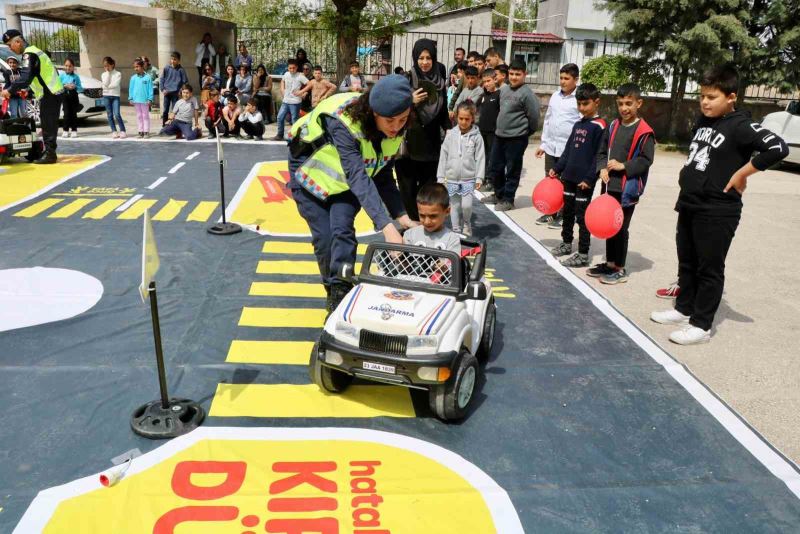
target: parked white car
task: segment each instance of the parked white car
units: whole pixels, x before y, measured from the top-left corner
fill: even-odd
[[[102,84],[100,80],[78,74],[84,91],[79,94],[79,102],[81,107],[77,115],[79,119],[94,116],[105,113],[105,108],[102,96]],[[34,118],[37,124],[40,122],[39,103],[32,98],[27,101],[27,108],[28,116]],[[8,64],[2,59],[0,59],[0,67],[3,69],[9,69]],[[63,118],[63,109],[60,117]],[[63,70],[59,68],[59,73]]]
[[[792,101],[787,106],[786,110],[769,114],[762,120],[762,125],[774,133],[782,137],[789,147],[789,156],[783,161],[790,163],[800,165],[800,101]]]

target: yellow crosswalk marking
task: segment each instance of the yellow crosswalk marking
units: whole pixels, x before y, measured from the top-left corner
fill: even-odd
[[[186,220],[190,222],[206,222],[208,219],[216,209],[219,204],[217,201],[200,201],[196,207],[188,216]]]
[[[302,365],[308,365],[309,357],[314,343],[303,341],[255,341],[233,340],[227,355],[226,362],[233,363],[266,364]]]
[[[279,274],[302,275],[319,275],[319,267],[316,261],[271,260],[269,261],[259,261],[257,268],[256,273],[261,274]]]
[[[76,213],[89,204],[96,200],[93,198],[80,198],[73,201],[52,213],[47,216],[49,218],[66,218]]]
[[[258,262],[256,274],[276,274],[299,275],[319,275],[319,268],[316,261],[277,260],[263,260]],[[360,274],[361,263],[355,264],[355,273]]]
[[[305,242],[277,241],[268,241],[264,243],[262,253],[283,254],[310,255],[314,253],[312,244]],[[357,248],[357,254],[364,254],[367,248],[367,244],[359,244]]]
[[[182,201],[171,199],[170,198],[166,205],[154,216],[152,220],[157,221],[171,221],[177,216],[187,203],[187,201]]]
[[[319,283],[286,283],[264,282],[252,282],[250,289],[249,294],[253,296],[273,296],[296,297],[325,298],[326,292],[323,285]]]
[[[325,317],[327,313],[325,309],[281,308],[244,307],[239,322],[239,326],[268,327],[293,327],[320,328],[323,326]]]
[[[137,201],[119,215],[116,219],[125,220],[132,220],[137,219],[143,215],[146,210],[156,204],[159,200],[155,199],[143,199]]]
[[[208,415],[219,417],[270,417],[274,418],[303,417],[360,418],[386,416],[393,417],[416,417],[409,390],[399,386],[382,386],[378,385],[352,386],[340,395],[323,392],[314,384],[301,385],[281,384],[229,384],[219,383]]]
[[[500,298],[516,298],[516,295],[512,293],[493,293],[494,296]]]
[[[59,198],[52,198],[52,197],[40,201],[24,209],[13,214],[16,217],[20,217],[31,218],[41,213],[63,201],[65,199]]]
[[[509,287],[505,286],[493,286],[492,289],[496,292],[500,292],[509,290]]]
[[[83,214],[82,218],[87,219],[95,219],[97,220],[102,219],[128,200],[123,198],[121,199],[110,199],[105,201],[98,206]]]

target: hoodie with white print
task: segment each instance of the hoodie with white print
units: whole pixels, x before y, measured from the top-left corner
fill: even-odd
[[[478,126],[473,124],[472,128],[467,132],[462,134],[457,126],[449,130],[442,145],[437,172],[437,182],[448,184],[474,181],[483,183],[485,170],[485,158],[483,141]]]

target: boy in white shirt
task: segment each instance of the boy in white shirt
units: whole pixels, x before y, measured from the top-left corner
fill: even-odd
[[[541,143],[535,154],[536,158],[545,157],[545,173],[549,174],[563,152],[567,141],[571,133],[573,125],[581,119],[577,106],[575,95],[579,74],[579,67],[572,62],[561,67],[559,83],[560,89],[551,96],[544,120]],[[557,229],[561,228],[561,211],[555,215],[542,215],[535,223]]]
[[[302,102],[302,98],[299,94],[303,86],[310,81],[302,74],[297,72],[298,66],[296,59],[290,58],[288,61],[288,70],[283,76],[281,82],[281,89],[283,96],[282,103],[277,118],[277,134],[272,140],[280,141],[284,140],[284,136],[285,120],[288,113],[290,116],[290,125],[294,123],[299,117],[300,107]]]

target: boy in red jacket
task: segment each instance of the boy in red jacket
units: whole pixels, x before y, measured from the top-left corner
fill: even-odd
[[[655,142],[653,130],[638,114],[642,101],[640,88],[635,83],[625,83],[618,89],[616,99],[619,117],[612,122],[606,131],[606,140],[602,143],[598,158],[598,170],[603,183],[602,192],[609,194],[620,202],[624,217],[621,229],[615,236],[606,240],[606,263],[600,263],[586,270],[589,276],[598,277],[603,284],[615,284],[627,282],[628,274],[625,268],[628,247],[629,227],[636,205],[645,188],[650,167],[654,160]]]

